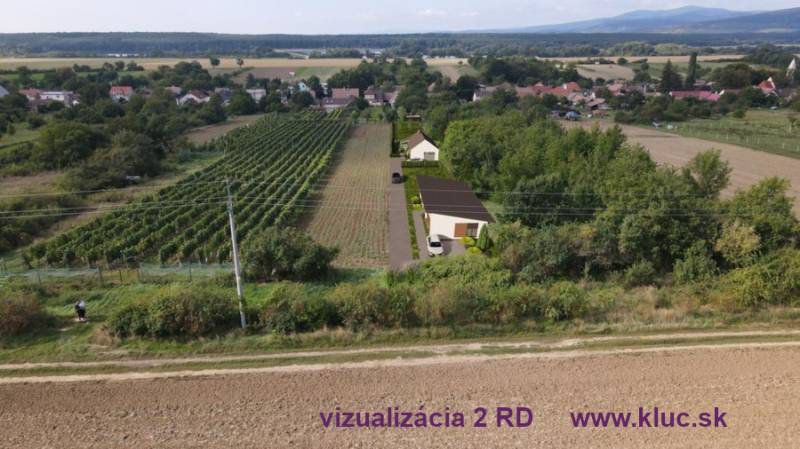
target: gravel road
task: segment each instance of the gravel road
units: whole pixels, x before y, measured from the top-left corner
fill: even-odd
[[[457,363],[360,368],[343,368],[185,378],[69,383],[0,385],[0,448],[190,448],[194,447],[281,448],[488,448],[496,447],[545,448],[795,448],[800,410],[800,347],[771,347],[704,348],[624,353],[583,354],[570,357],[509,358]],[[726,413],[727,428],[574,429],[569,411],[637,410],[640,406],[698,413],[718,407]],[[318,413],[336,410],[379,411],[392,405],[415,413],[422,404],[428,413],[447,410],[465,412],[466,428],[380,429],[325,429]],[[534,424],[527,428],[472,428],[474,407],[525,406],[534,410]]]

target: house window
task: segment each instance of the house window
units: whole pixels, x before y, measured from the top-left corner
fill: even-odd
[[[467,225],[466,235],[469,237],[474,238],[478,238],[478,234],[479,224],[477,223],[471,223]]]
[[[429,161],[435,161],[436,159],[436,153],[434,152],[424,152],[424,160]]]

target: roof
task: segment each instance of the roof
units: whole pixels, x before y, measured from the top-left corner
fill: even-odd
[[[494,220],[474,193],[465,182],[457,180],[451,180],[427,176],[419,175],[417,181],[419,186],[421,199],[426,212],[430,214],[438,214],[494,223]]]
[[[133,87],[129,86],[112,86],[110,89],[110,94],[111,96],[118,95],[130,96],[134,94],[134,90]]]
[[[403,141],[408,144],[408,148],[411,149],[415,147],[424,141],[428,141],[430,143],[435,146],[435,143],[426,135],[420,130],[408,138]]]
[[[0,86],[0,97],[6,96],[9,95],[9,91],[6,89],[1,85]]]
[[[332,90],[331,97],[336,98],[347,98],[354,97],[354,98],[359,96],[359,90],[356,88],[333,88]]]
[[[670,94],[673,98],[683,98],[692,97],[704,100],[715,102],[720,99],[721,95],[717,93],[713,93],[709,91],[671,91]]]

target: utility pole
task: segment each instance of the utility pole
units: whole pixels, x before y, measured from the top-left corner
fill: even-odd
[[[226,179],[227,203],[227,209],[229,218],[231,235],[232,248],[238,300],[241,325],[242,329],[246,328],[246,320],[243,303],[244,302],[242,281],[241,276],[241,271],[238,248],[232,198],[230,188],[229,180]]]

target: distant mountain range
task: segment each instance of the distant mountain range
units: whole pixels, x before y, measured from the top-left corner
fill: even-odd
[[[800,8],[794,8],[768,12],[758,11],[735,11],[719,8],[710,8],[695,6],[687,6],[669,10],[638,10],[612,17],[559,24],[486,31],[501,33],[675,33],[737,33],[800,32]]]

